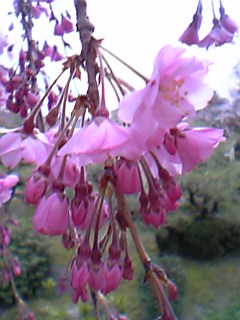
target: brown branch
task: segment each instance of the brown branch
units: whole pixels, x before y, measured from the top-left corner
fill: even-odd
[[[96,63],[96,54],[94,44],[96,44],[96,40],[92,38],[92,34],[95,28],[93,24],[89,20],[87,13],[87,4],[86,0],[75,0],[75,4],[77,19],[77,30],[79,33],[80,40],[82,45],[82,50],[81,55],[83,59],[86,64],[86,69],[88,77],[88,91],[89,101],[92,106],[93,112],[98,108],[99,102],[99,95],[97,82],[96,78],[98,71],[98,67]]]
[[[75,4],[77,17],[77,31],[79,32],[80,38],[82,45],[82,52],[84,59],[86,59],[88,51],[91,38],[95,28],[93,24],[89,21],[89,19],[87,15],[87,4],[86,0],[75,0]]]

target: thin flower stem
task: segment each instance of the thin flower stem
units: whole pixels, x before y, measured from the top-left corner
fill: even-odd
[[[108,191],[108,200],[110,215],[112,230],[112,244],[117,244],[118,242],[118,237],[117,233],[116,222],[113,209],[112,202],[112,187],[109,186]]]
[[[118,102],[120,102],[120,97],[116,88],[112,80],[113,80],[111,74],[107,71],[105,69],[105,76],[106,78],[109,82],[113,90]]]
[[[107,188],[107,186],[102,190],[100,190],[101,197],[100,200],[97,212],[97,218],[95,230],[94,237],[94,242],[93,247],[98,247],[98,241],[99,233],[100,221],[102,210],[103,205],[106,192]]]
[[[24,303],[17,291],[12,273],[9,273],[10,279],[9,279],[13,295],[15,299],[17,304],[24,304]],[[7,253],[8,251],[5,245],[3,245],[2,251],[2,255],[4,266],[4,267],[8,268],[9,262],[8,263]]]
[[[213,15],[213,18],[216,19],[216,17],[214,5],[213,0],[211,2]]]
[[[45,163],[45,165],[50,165],[51,162],[53,157],[57,150],[61,142],[73,119],[76,115],[77,114],[73,113],[67,123],[63,130],[61,132],[57,139],[57,140],[54,145]]]
[[[101,320],[98,308],[98,301],[97,297],[98,293],[96,293],[92,291],[91,290],[91,294],[93,302],[94,309],[96,317],[96,320]]]
[[[104,295],[99,292],[97,294],[97,298],[99,302],[103,307],[108,320],[116,319],[115,318],[115,314],[117,313],[115,309],[110,302]]]
[[[177,320],[172,308],[167,298],[162,285],[156,274],[153,271],[151,275],[151,280],[154,282],[158,289],[161,297],[162,302],[164,305],[164,310],[168,310],[167,311],[170,317],[169,319],[173,320]]]
[[[135,90],[134,87],[133,87],[128,83],[124,80],[119,78],[117,78],[117,80],[119,83],[119,84],[123,86],[131,92]]]
[[[63,179],[65,168],[67,160],[68,155],[66,155],[68,154],[64,155],[61,165],[59,172],[58,179],[56,180],[61,181],[63,180]]]
[[[63,69],[62,71],[53,82],[48,88],[43,96],[38,102],[35,106],[34,108],[28,117],[25,121],[26,121],[32,118],[33,119],[34,119],[40,108],[43,102],[50,92],[53,87],[56,83],[66,70],[67,69]]]
[[[72,127],[71,128],[68,134],[68,135],[69,140],[72,136],[76,127],[79,117],[82,115],[83,120],[84,119],[86,111],[86,108],[79,110],[79,112],[76,112],[75,117],[73,121]],[[84,121],[82,121],[82,126],[83,128]]]
[[[123,65],[129,69],[139,77],[145,82],[147,83],[149,80],[148,78],[143,75],[138,71],[123,60],[109,50],[104,47],[101,45],[100,44],[100,48],[116,59],[118,61],[123,64]]]
[[[139,257],[147,273],[147,279],[151,285],[152,289],[157,301],[157,303],[161,312],[166,309],[171,314],[171,320],[176,320],[174,313],[163,291],[162,285],[156,275],[151,268],[150,258],[147,253],[143,245],[139,236],[135,225],[131,217],[127,208],[126,201],[123,195],[117,193],[117,198],[123,215],[135,244]]]
[[[70,74],[65,87],[64,90],[63,96],[64,94],[63,104],[61,120],[60,129],[62,130],[64,128],[65,124],[66,110],[66,106],[68,94],[70,84],[73,74],[75,70],[74,68]]]
[[[156,299],[159,309],[161,312],[162,313],[164,309],[164,307],[161,294],[157,285],[156,284],[156,275],[154,275],[154,274],[150,269],[149,274],[148,281],[151,287]]]
[[[106,64],[110,72],[110,74],[112,78],[115,82],[117,85],[123,96],[125,95],[125,92],[121,86],[119,82],[112,69],[107,60],[104,56],[103,54],[102,57],[102,58]]]
[[[98,58],[99,56],[100,68],[100,77],[102,90],[101,91],[101,100],[99,105],[96,111],[95,115],[106,116],[104,117],[109,117],[109,113],[106,107],[105,90],[105,84],[104,80],[105,76],[105,72],[103,66],[102,55],[99,49],[97,47]]]
[[[152,174],[146,161],[143,156],[142,158],[141,156],[140,163],[142,167],[148,182],[149,186],[149,188],[154,188],[154,184]]]
[[[147,253],[143,245],[139,236],[135,225],[131,217],[127,208],[126,201],[123,195],[121,194],[117,194],[117,198],[119,203],[119,208],[120,208],[124,218],[130,231],[131,235],[133,239],[139,256],[142,263],[146,270],[147,267],[148,268],[150,260],[150,258]]]

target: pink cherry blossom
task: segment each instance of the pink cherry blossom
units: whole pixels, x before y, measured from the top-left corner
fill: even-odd
[[[152,124],[153,127],[170,128],[175,126],[185,117],[191,118],[195,115],[195,111],[204,108],[212,96],[213,92],[208,85],[204,83],[204,79],[208,71],[208,63],[205,61],[200,61],[195,57],[190,58],[185,56],[185,50],[182,48],[176,48],[169,45],[162,48],[155,59],[154,69],[151,78],[144,89],[139,91],[135,91],[124,97],[124,99],[120,102],[118,115],[121,120],[128,123],[132,123],[137,122],[134,115],[140,114],[136,119],[140,119],[141,111],[148,116],[144,118],[146,125]]]
[[[80,174],[80,169],[78,157],[77,157],[73,155],[68,157],[66,161],[63,171],[62,183],[63,182],[65,186],[70,186],[68,187],[76,188],[75,187],[79,180]],[[53,181],[57,180],[64,160],[63,161],[63,156],[55,156],[52,161],[51,164],[51,169],[49,178]]]
[[[10,175],[8,175],[2,178],[0,178],[0,208],[1,208],[3,203],[5,203],[9,200],[10,200],[12,194],[12,190],[11,189],[18,183],[19,179],[20,178],[16,175],[12,174]]]
[[[79,159],[81,166],[89,163],[101,163],[105,161],[109,156],[114,156],[120,153],[124,148],[128,141],[129,136],[128,131],[125,127],[121,126],[106,118],[98,116],[91,123],[76,131],[73,136],[60,150],[58,154],[62,155],[70,153],[71,154],[77,154],[80,156]]]
[[[14,168],[22,159],[26,163],[31,163],[40,164],[44,162],[47,158],[52,146],[45,137],[44,135],[36,130],[31,135],[27,135],[22,132],[22,129],[17,132],[8,132],[0,137],[0,158],[4,166],[11,168]]]
[[[69,219],[68,199],[61,193],[56,192],[49,195],[51,196],[46,196],[42,197],[35,210],[33,218],[33,226],[36,231],[45,235],[49,235],[53,236],[63,234],[65,233],[68,227]]]
[[[177,153],[180,158],[182,162],[182,174],[192,170],[201,162],[206,161],[212,154],[214,150],[220,142],[225,141],[225,139],[223,136],[223,129],[207,128],[196,128],[192,129],[188,128],[188,124],[184,123],[178,126],[178,128],[170,130],[170,133],[173,137],[175,141],[175,149],[174,153]]]

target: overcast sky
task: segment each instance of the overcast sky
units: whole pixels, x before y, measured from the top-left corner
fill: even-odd
[[[94,34],[96,38],[104,38],[104,46],[110,49],[136,68],[149,77],[153,67],[153,61],[158,51],[163,45],[175,43],[191,21],[197,6],[198,0],[150,0],[146,1],[142,0],[88,0],[88,14],[90,19],[94,24],[96,28]],[[201,55],[206,56],[211,60],[215,62],[215,67],[212,68],[209,79],[214,87],[221,91],[222,95],[226,95],[229,90],[225,90],[226,86],[234,86],[233,79],[230,72],[231,68],[238,60],[238,54],[240,57],[240,42],[238,36],[234,41],[238,44],[232,45],[225,45],[222,47],[210,48],[207,53],[205,49],[199,51]],[[203,21],[199,36],[203,37],[209,32],[212,26],[212,12],[210,0],[202,0],[203,6]],[[227,12],[240,26],[240,0],[221,0]],[[1,29],[6,30],[8,25],[6,18],[10,6],[11,0],[6,1],[1,1],[0,8]],[[75,2],[72,0],[56,0],[54,3],[56,8],[58,3],[67,4],[67,9],[71,11],[70,3]],[[47,34],[47,29],[43,33],[44,28],[48,28],[48,23],[42,23],[40,33]],[[219,0],[214,0],[216,14],[218,14],[219,6]],[[196,51],[196,48],[191,47],[194,55]]]

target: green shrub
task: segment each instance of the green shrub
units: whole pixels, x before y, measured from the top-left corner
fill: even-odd
[[[13,232],[13,236],[12,241],[10,245],[10,249],[13,254],[18,258],[21,264],[21,274],[17,277],[15,277],[15,284],[17,289],[19,293],[24,299],[28,299],[37,297],[41,290],[41,285],[48,275],[49,271],[49,267],[50,263],[48,254],[47,245],[43,238],[33,233],[33,231],[19,228]],[[14,303],[14,299],[12,291],[10,284],[4,286],[0,284],[0,301],[6,304],[10,304]],[[3,262],[0,257],[0,269],[2,268]]]
[[[201,259],[209,259],[221,256],[225,253],[224,241],[228,232],[226,226],[225,220],[207,218],[205,219],[195,219],[188,225],[186,227],[184,234],[182,235],[180,253],[186,256]]]
[[[159,231],[156,236],[156,239],[160,252],[177,253],[191,258],[202,259],[209,259],[219,257],[229,253],[240,253],[240,225],[223,219],[212,217],[197,217],[183,222],[178,223],[172,226],[168,226]]]

